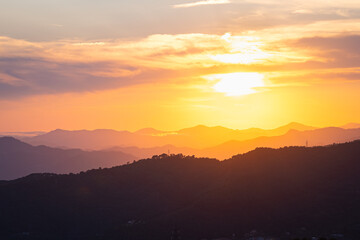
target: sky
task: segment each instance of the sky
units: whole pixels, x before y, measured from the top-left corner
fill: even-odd
[[[313,126],[338,126],[351,122],[360,122],[360,4],[358,0],[311,1],[279,0],[159,0],[105,1],[85,0],[0,0],[0,132],[21,131],[48,131],[59,128],[72,130],[101,128],[134,131],[148,126],[163,130],[175,130],[200,124],[241,129],[253,127],[274,128],[294,121]]]

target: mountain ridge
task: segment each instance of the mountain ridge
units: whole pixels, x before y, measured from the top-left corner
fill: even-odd
[[[181,231],[182,239],[192,239],[229,237],[233,234],[240,237],[256,229],[258,233],[271,237],[299,237],[330,236],[335,233],[344,235],[348,239],[356,239],[360,237],[357,226],[360,226],[360,177],[358,173],[360,169],[360,141],[321,147],[285,147],[280,149],[260,148],[224,161],[206,158],[197,158],[180,155],[164,155],[138,161],[132,164],[106,169],[91,170],[80,174],[68,175],[38,174],[0,183],[0,194],[6,194],[6,198],[0,198],[0,210],[3,216],[0,220],[0,236],[7,236],[25,231],[34,236],[51,236],[46,239],[54,239],[59,236],[67,237],[76,235],[80,239],[90,239],[95,236],[102,236],[107,239],[120,239],[126,236],[134,240],[147,239],[167,239],[175,226]]]
[[[259,147],[271,147],[275,148],[289,146],[306,146],[307,144],[310,146],[320,146],[351,141],[360,139],[360,128],[354,129],[344,129],[337,127],[329,127],[325,128],[304,131],[290,130],[284,135],[268,137],[269,136],[264,136],[244,141],[233,140],[211,148],[204,149],[203,151],[206,156],[216,156],[220,159],[225,159],[231,157],[232,155],[236,155],[236,151],[239,153],[243,153]]]
[[[354,129],[344,129],[336,127],[328,127],[326,128],[321,128],[310,130],[301,131],[292,129],[282,135],[276,136],[263,136],[252,139],[241,141],[235,140],[231,140],[215,146],[207,148],[199,149],[179,147],[169,144],[158,147],[149,148],[129,147],[115,147],[109,149],[122,151],[136,156],[140,158],[144,158],[163,153],[182,153],[188,155],[195,155],[199,157],[213,157],[222,160],[241,153],[245,153],[259,147],[276,147],[274,148],[289,146],[304,146],[308,143],[308,146],[321,146],[336,143],[341,143],[350,141],[360,139],[360,128]]]
[[[118,151],[86,151],[79,149],[62,149],[54,148],[42,145],[38,146],[33,146],[11,137],[0,137],[0,179],[12,179],[36,172],[44,172],[63,173],[78,172],[101,167],[110,167],[123,164],[137,159],[137,158],[129,154]]]
[[[235,130],[219,126],[211,127],[200,125],[194,127],[181,129],[180,131],[166,132],[150,128],[141,129],[134,132],[110,130],[78,130],[74,131],[62,130],[55,130],[45,134],[33,137],[26,138],[22,138],[22,140],[33,145],[46,145],[54,147],[76,148],[98,150],[110,148],[116,146],[130,147],[133,146],[144,148],[157,147],[169,144],[179,147],[187,147],[200,149],[217,145],[230,140],[245,140],[263,136],[274,136],[284,134],[292,128],[298,128],[302,130],[308,130],[316,128],[297,123],[291,123],[284,126],[268,130],[251,128],[242,130]]]

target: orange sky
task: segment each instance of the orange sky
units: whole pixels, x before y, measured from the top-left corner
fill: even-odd
[[[74,25],[67,25],[65,18],[60,16],[70,1],[55,10],[56,4],[50,5],[58,15],[47,15],[42,8],[29,9],[34,15],[30,16],[9,2],[0,12],[0,20],[7,20],[12,27],[0,26],[0,132],[63,129],[90,129],[105,128],[134,130],[146,127],[171,130],[202,124],[212,126],[219,125],[238,129],[254,127],[271,128],[294,121],[315,126],[336,126],[351,122],[360,122],[360,113],[358,109],[360,86],[360,5],[355,1],[313,2],[307,1],[213,1],[175,1],[170,6],[163,1],[148,7],[155,9],[164,20],[130,29],[124,28],[116,18],[108,19],[106,14],[111,12],[113,2],[87,6],[81,14],[91,14],[96,7],[103,7],[104,15],[94,16],[100,21],[92,25],[75,19],[76,6],[68,18],[74,18]],[[131,25],[137,15],[139,21],[152,20],[156,18],[142,13],[145,2],[138,0],[126,6],[136,15],[118,15]],[[40,16],[53,25],[51,35],[47,27],[42,26]],[[33,22],[33,31],[24,31],[28,20]],[[181,22],[181,16],[189,16],[194,23]],[[205,21],[198,16],[205,18],[216,16],[214,21]],[[120,31],[114,31],[117,25]],[[102,26],[103,31],[96,28]],[[244,7],[249,11],[243,12]]]

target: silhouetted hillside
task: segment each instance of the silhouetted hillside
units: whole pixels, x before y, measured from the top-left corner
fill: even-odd
[[[212,159],[189,157],[178,155],[170,156],[164,155],[122,166],[109,169],[93,170],[78,175],[60,175],[38,174],[7,182],[0,182],[0,196],[7,196],[0,199],[0,239],[9,239],[19,233],[29,234],[28,239],[33,239],[37,236],[50,239],[170,239],[170,233],[175,227],[180,230],[182,239],[194,239],[224,237],[230,237],[234,232],[238,237],[255,229],[261,235],[282,237],[288,239],[293,236],[305,237],[322,235],[343,234],[349,239],[359,239],[360,215],[360,141],[324,147],[290,147],[279,149],[260,148],[222,162]]]
[[[160,155],[164,153],[168,154],[170,152],[171,154],[175,154],[196,155],[200,155],[201,150],[194,149],[185,147],[176,147],[172,145],[163,145],[165,146],[148,148],[130,147],[115,147],[107,149],[105,150],[112,151],[120,151],[134,156],[138,158],[139,159],[149,158],[155,155]]]
[[[7,179],[13,179],[25,176],[32,173],[50,172],[53,173],[78,173],[78,172],[101,167],[111,167],[123,164],[136,159],[134,156],[117,151],[96,151],[88,152],[77,149],[72,149],[68,150],[58,149],[42,146],[35,147],[10,137],[2,137],[0,140],[0,180]]]

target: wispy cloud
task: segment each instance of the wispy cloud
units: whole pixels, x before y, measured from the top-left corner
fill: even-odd
[[[244,71],[242,72],[279,73],[290,72],[289,78],[296,82],[304,80],[292,76],[320,70],[328,70],[349,73],[336,76],[335,80],[339,81],[350,80],[359,80],[359,72],[360,52],[358,46],[360,35],[331,36],[303,38],[290,41],[285,39],[280,41],[241,36],[206,34],[182,34],[180,35],[152,35],[146,38],[130,41],[117,40],[105,41],[83,41],[65,40],[54,42],[32,42],[5,37],[0,37],[0,99],[11,99],[34,95],[100,91],[108,89],[116,89],[129,86],[151,83],[165,84],[170,82],[180,84],[188,84],[205,75]],[[328,79],[317,74],[313,79],[317,81]],[[289,81],[284,78],[277,78],[277,84]]]
[[[207,57],[208,52],[223,52],[228,43],[218,35],[194,34],[186,34],[184,35],[152,35],[147,38],[134,41],[80,42],[71,41],[45,42],[40,43],[14,39],[0,36],[0,99],[18,98],[25,96],[45,94],[54,94],[70,92],[83,92],[117,88],[151,82],[169,81],[182,75],[180,69],[189,68],[201,69],[204,64],[210,64],[215,62]]]
[[[174,8],[184,8],[195,7],[205,5],[212,5],[223,4],[227,4],[231,3],[230,0],[203,0],[205,1],[200,1],[189,3],[173,5]]]

